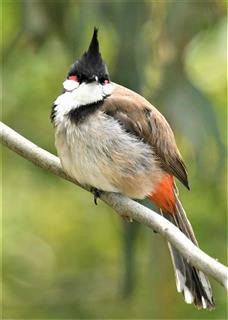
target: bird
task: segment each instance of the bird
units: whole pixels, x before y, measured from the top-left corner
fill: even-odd
[[[92,37],[87,51],[72,64],[63,83],[63,92],[57,97],[52,106],[50,118],[55,130],[55,144],[62,166],[66,173],[75,179],[82,185],[88,186],[94,195],[95,203],[101,192],[110,192],[119,193],[134,199],[150,199],[159,209],[161,214],[178,228],[198,247],[198,244],[191,225],[179,198],[175,179],[179,180],[185,187],[189,189],[187,170],[177,146],[173,132],[165,117],[148,101],[141,95],[123,86],[111,81],[108,69],[100,52],[98,37],[98,29],[94,28]],[[206,275],[190,263],[172,244],[168,243],[175,274],[177,291],[182,293],[186,303],[193,304],[200,309],[214,309],[215,305],[210,283]]]

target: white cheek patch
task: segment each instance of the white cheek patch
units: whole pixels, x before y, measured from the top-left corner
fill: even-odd
[[[110,95],[112,93],[113,89],[113,85],[110,83],[106,83],[108,84],[104,84],[102,87],[104,95]]]
[[[68,108],[72,106],[73,105],[72,94],[70,92],[66,92],[62,94],[58,97],[57,98],[54,102],[54,104],[63,108]]]
[[[72,80],[67,79],[68,80],[66,80],[63,82],[63,86],[66,91],[72,91],[77,88],[78,88],[79,84],[79,82]]]
[[[77,81],[66,79],[63,84],[64,88],[66,91],[57,98],[54,103],[55,107],[55,111],[56,113],[54,121],[56,125],[64,120],[64,117],[72,110],[81,106],[86,105],[93,103],[103,100],[105,96],[107,96],[111,94],[113,90],[113,85],[109,83],[102,85],[96,82],[86,83],[84,82],[80,84]]]

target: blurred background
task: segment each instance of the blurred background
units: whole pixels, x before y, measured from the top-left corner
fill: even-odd
[[[41,147],[56,154],[54,143],[54,131],[49,119],[52,102],[61,93],[63,81],[70,65],[88,48],[94,26],[98,26],[101,51],[106,62],[112,79],[142,94],[164,114],[174,130],[178,145],[188,167],[191,193],[179,185],[181,197],[202,249],[220,261],[226,263],[227,232],[226,227],[226,152],[227,115],[226,106],[226,0],[203,1],[55,1],[43,0],[25,1],[3,0],[2,5],[2,28],[1,48],[3,56],[3,121],[8,125]],[[198,311],[191,305],[185,304],[181,295],[176,292],[174,275],[166,243],[160,235],[137,223],[126,224],[112,210],[100,201],[98,206],[94,205],[92,195],[57,177],[39,168],[4,147],[3,152],[3,243],[1,247],[3,260],[3,319],[105,319],[109,318],[142,319],[226,319],[226,298],[224,289],[211,278],[217,309],[212,312]]]

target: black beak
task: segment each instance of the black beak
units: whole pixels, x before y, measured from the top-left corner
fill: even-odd
[[[98,82],[98,77],[94,75],[92,76],[88,79],[87,80],[88,83],[96,81]]]

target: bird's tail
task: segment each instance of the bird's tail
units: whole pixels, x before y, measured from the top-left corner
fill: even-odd
[[[215,306],[212,294],[211,286],[207,277],[204,273],[196,268],[190,264],[174,246],[169,243],[168,242],[168,246],[170,251],[176,279],[177,292],[182,292],[186,303],[194,303],[197,308],[200,308],[212,310]],[[173,196],[172,200],[176,200],[172,205],[171,202],[168,206],[166,201],[166,207],[169,211],[165,210],[165,208],[161,209],[161,214],[176,226],[198,247],[198,244],[196,239],[191,225],[187,217],[184,209],[178,197],[177,187],[172,182]],[[150,199],[154,201],[156,197],[150,196]],[[170,208],[172,208],[172,212],[170,212]]]

